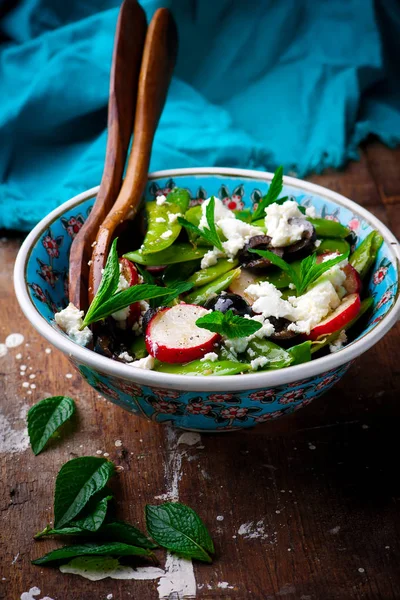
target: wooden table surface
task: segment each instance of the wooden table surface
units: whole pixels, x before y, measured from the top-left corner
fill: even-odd
[[[357,360],[339,384],[313,404],[285,418],[250,431],[218,435],[202,435],[195,445],[179,444],[179,434],[164,427],[135,418],[101,398],[74,372],[60,351],[45,352],[48,345],[28,323],[17,306],[12,286],[13,262],[21,242],[20,238],[0,239],[0,343],[11,332],[23,333],[26,341],[0,358],[0,469],[0,599],[16,600],[35,586],[41,590],[33,600],[106,600],[157,600],[160,596],[157,580],[131,581],[103,580],[95,583],[77,576],[61,574],[58,569],[34,567],[29,561],[60,544],[53,540],[34,542],[31,536],[51,520],[54,479],[62,464],[73,457],[106,452],[122,470],[113,482],[120,517],[143,527],[143,505],[174,488],[181,501],[196,509],[205,521],[217,546],[214,564],[193,563],[198,599],[266,599],[305,600],[400,599],[400,525],[398,505],[400,486],[396,464],[399,454],[398,432],[400,412],[399,324],[379,344]],[[400,150],[389,150],[374,141],[361,150],[361,162],[351,163],[344,172],[333,172],[309,178],[344,194],[371,210],[400,238]],[[60,441],[36,458],[27,446],[24,418],[28,407],[45,396],[67,394],[77,400],[78,417]],[[170,600],[187,597],[171,589]],[[27,375],[21,377],[19,365],[25,364]],[[166,559],[160,554],[162,569]]]

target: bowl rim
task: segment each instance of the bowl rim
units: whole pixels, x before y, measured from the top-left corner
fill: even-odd
[[[79,363],[111,376],[135,382],[142,385],[189,391],[205,392],[242,391],[283,385],[315,376],[339,367],[353,360],[377,343],[400,318],[400,295],[398,290],[395,302],[380,322],[362,338],[337,352],[299,365],[272,371],[262,371],[240,375],[220,376],[208,376],[178,375],[140,369],[115,361],[76,344],[64,334],[52,327],[40,313],[31,299],[26,281],[26,271],[29,258],[35,244],[47,228],[64,213],[97,194],[100,186],[95,186],[75,196],[54,209],[35,226],[25,239],[17,255],[14,271],[14,285],[17,299],[25,316],[41,335],[57,348]],[[398,241],[386,226],[366,209],[338,193],[316,184],[288,176],[284,176],[284,184],[323,197],[349,209],[366,220],[383,235],[385,241],[390,248],[397,267],[397,275],[399,280],[400,249]],[[243,179],[253,179],[270,182],[274,173],[245,169],[210,167],[197,167],[156,171],[149,174],[148,180],[185,176],[207,175],[214,176],[234,176]]]

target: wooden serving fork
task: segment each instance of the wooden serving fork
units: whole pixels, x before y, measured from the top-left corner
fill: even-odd
[[[137,212],[141,202],[147,181],[151,150],[156,128],[163,109],[176,60],[178,41],[176,24],[169,10],[162,8],[156,11],[148,27],[140,72],[133,135],[133,141],[124,181],[116,201],[99,227],[93,249],[89,280],[89,302],[93,299],[101,280],[102,273],[115,232],[116,228],[127,220],[133,219]]]
[[[116,30],[111,71],[108,110],[108,134],[105,163],[99,191],[95,203],[87,220],[73,241],[70,252],[69,271],[69,300],[77,307],[86,311],[88,304],[89,268],[92,252],[92,246],[100,226],[111,209],[120,191],[125,164],[132,131],[133,119],[136,103],[140,69],[147,27],[146,17],[143,9],[136,0],[124,0],[120,9]]]

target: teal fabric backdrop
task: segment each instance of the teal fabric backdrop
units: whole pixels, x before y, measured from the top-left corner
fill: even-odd
[[[370,133],[375,133],[386,143],[393,146],[400,141],[400,76],[396,61],[400,55],[400,3],[395,0],[382,0],[376,7],[372,0],[211,0],[145,0],[143,4],[149,19],[157,6],[170,6],[178,22],[180,45],[178,65],[155,141],[150,169],[216,165],[272,170],[279,164],[299,176],[329,166],[338,167],[357,155],[357,144]],[[28,230],[45,214],[66,199],[100,182],[106,137],[106,111],[110,61],[119,2],[115,0],[25,0],[0,4],[0,227]]]

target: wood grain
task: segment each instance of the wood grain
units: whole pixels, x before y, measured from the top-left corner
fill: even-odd
[[[323,397],[289,417],[244,433],[202,436],[201,446],[186,447],[182,460],[182,478],[179,484],[180,499],[200,512],[212,534],[218,552],[212,565],[195,564],[198,600],[394,600],[400,599],[400,574],[398,566],[400,531],[398,505],[400,486],[396,468],[392,466],[398,455],[400,370],[398,364],[400,344],[398,325],[375,347],[357,360],[341,383]],[[61,439],[36,458],[29,449],[19,453],[3,453],[0,458],[0,599],[17,600],[34,585],[53,600],[104,600],[111,592],[114,600],[158,600],[157,585],[155,581],[123,581],[105,580],[93,583],[78,577],[62,575],[58,570],[32,567],[29,560],[59,545],[54,541],[33,542],[32,535],[52,519],[52,499],[54,478],[62,464],[72,457],[106,452],[123,470],[113,482],[119,516],[143,527],[143,505],[166,491],[164,467],[170,455],[166,428],[134,418],[101,398],[74,373],[71,380],[64,376],[72,371],[67,360],[55,348],[49,355],[44,351],[48,344],[31,328],[18,309],[11,285],[12,264],[21,240],[15,238],[0,242],[0,343],[11,332],[23,332],[27,345],[19,346],[0,359],[1,412],[16,430],[22,426],[21,409],[48,395],[65,393],[77,399],[78,417]],[[336,189],[372,210],[400,236],[400,223],[393,218],[395,204],[382,199],[380,188],[391,198],[400,194],[400,182],[395,186],[393,160],[400,170],[400,154],[374,144],[362,149],[361,163],[353,163],[342,173],[330,173],[310,179]],[[19,372],[19,364],[27,365],[37,387],[28,395]],[[259,536],[248,539],[239,533],[242,524],[258,524]],[[122,440],[122,447],[115,447],[115,440]],[[217,587],[226,581],[230,587]]]

